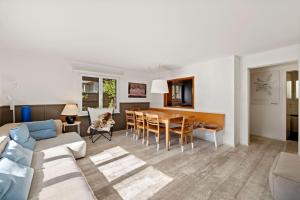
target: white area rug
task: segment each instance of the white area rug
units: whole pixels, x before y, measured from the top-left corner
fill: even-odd
[[[138,158],[133,155],[130,155],[125,157],[107,164],[102,166],[98,167],[99,171],[102,172],[109,182],[110,182],[132,171],[146,164],[144,161]]]
[[[92,156],[89,157],[92,162],[96,165],[98,165],[113,159],[119,157],[123,155],[128,154],[128,152],[119,146],[113,148],[105,150],[105,151],[96,155]]]
[[[134,175],[128,178],[113,186],[124,200],[144,200],[148,199],[173,180],[172,178],[150,166],[151,167],[149,167]]]

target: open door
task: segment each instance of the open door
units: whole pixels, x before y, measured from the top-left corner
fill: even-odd
[[[299,86],[298,75],[298,71],[287,71],[286,74],[286,112],[287,116],[286,117],[286,138],[287,140],[298,141],[298,114],[299,94]]]

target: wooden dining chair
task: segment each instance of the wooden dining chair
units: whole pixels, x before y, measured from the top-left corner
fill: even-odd
[[[125,110],[126,118],[126,136],[128,136],[129,132],[128,134],[129,127],[131,131],[131,133],[135,133],[134,132],[136,128],[135,113],[135,111],[133,111]]]
[[[138,140],[140,136],[141,132],[140,132],[142,129],[142,142],[144,145],[145,132],[146,126],[144,114],[145,113],[136,111],[135,113],[136,121],[136,128],[137,132],[135,138],[136,136],[136,140]]]
[[[181,125],[182,126],[170,128],[170,132],[178,134],[180,137],[179,139],[181,147],[181,150],[183,153],[184,149],[184,140],[187,144],[187,140],[189,136],[190,137],[192,150],[194,148],[193,137],[193,121],[184,117],[177,117],[179,118],[175,118],[171,121],[173,121],[178,124],[179,122]]]
[[[148,147],[149,145],[149,133],[154,133],[155,135],[156,142],[157,146],[157,152],[159,149],[160,135],[160,131],[164,130],[164,128],[160,127],[159,120],[159,119],[158,115],[150,114],[146,114],[147,130],[147,141],[146,143]]]

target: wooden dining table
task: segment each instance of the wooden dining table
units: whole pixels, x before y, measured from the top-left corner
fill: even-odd
[[[158,115],[159,121],[160,123],[165,125],[165,132],[166,148],[167,152],[169,150],[170,132],[170,123],[172,119],[175,119],[179,117],[184,117],[191,118],[191,116],[185,116],[181,114],[177,114],[160,111],[154,110],[148,109],[150,110],[140,110],[137,112],[141,112],[145,114],[143,115],[149,114],[153,114]]]

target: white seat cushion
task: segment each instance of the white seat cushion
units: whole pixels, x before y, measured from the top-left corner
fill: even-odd
[[[57,136],[57,137],[44,140],[37,141],[36,148],[35,146],[35,151],[40,151],[62,145],[68,147],[71,151],[76,159],[79,158],[84,157],[86,153],[86,142],[75,132],[69,132],[71,133],[66,133],[58,135]]]
[[[49,200],[53,199],[95,199],[93,194],[80,170],[71,154],[67,152],[69,150],[65,147],[61,146],[41,151],[45,157],[44,156],[41,169],[35,169],[29,197],[29,199],[38,199],[40,200],[45,199]]]

